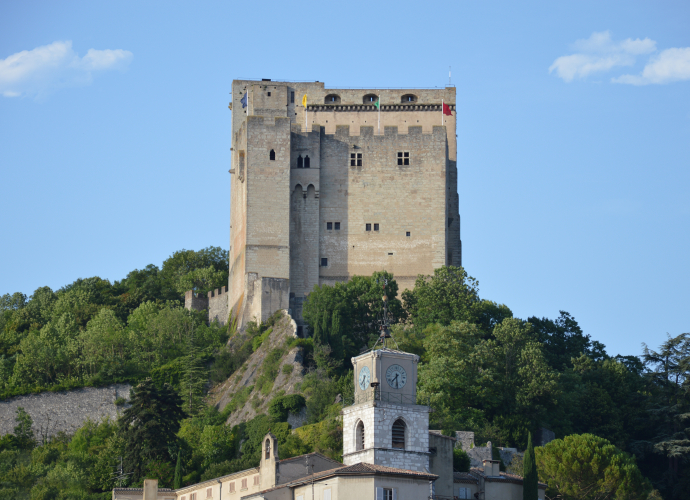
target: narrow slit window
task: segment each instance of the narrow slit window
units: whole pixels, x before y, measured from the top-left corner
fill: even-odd
[[[340,222],[335,222],[334,225],[334,229],[336,230],[340,230]]]
[[[291,91],[290,94],[290,103],[293,104],[294,104],[295,100],[295,95],[294,91]]]
[[[270,441],[268,438],[265,443],[265,459],[269,459],[270,457]]]
[[[303,159],[300,154],[297,159],[297,168],[303,168]]]
[[[398,152],[397,155],[397,165],[402,166],[411,164],[410,163],[410,161],[409,152]]]
[[[371,231],[371,223],[367,223],[365,227],[366,231]]]
[[[269,159],[272,161],[276,160],[275,159],[275,151],[272,149],[271,148],[269,155]]]
[[[378,223],[374,223],[374,231],[379,231],[379,225]]]
[[[392,427],[392,447],[394,448],[405,449],[405,435],[406,427],[405,422],[401,419],[397,419],[394,423]]]
[[[304,157],[304,168],[310,168],[310,159],[308,155]]]
[[[327,222],[327,230],[332,230],[333,228],[333,223],[331,222]]]

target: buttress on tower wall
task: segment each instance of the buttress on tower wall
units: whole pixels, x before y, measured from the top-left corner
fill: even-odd
[[[301,83],[237,80],[232,83],[232,133],[230,271],[227,293],[216,294],[217,300],[224,300],[241,327],[253,319],[263,321],[278,309],[287,308],[300,326],[303,299],[316,285],[331,284],[384,269],[394,274],[401,290],[413,287],[417,274],[432,275],[434,269],[444,265],[461,265],[460,221],[457,190],[455,88],[433,89],[325,89],[323,82]],[[454,114],[442,116],[442,101],[449,105]],[[380,113],[371,97],[380,98]],[[241,99],[247,94],[247,107],[241,106]],[[306,93],[307,107],[301,104]]]

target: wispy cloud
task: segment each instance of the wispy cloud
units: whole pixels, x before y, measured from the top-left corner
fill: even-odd
[[[659,54],[651,58],[642,71],[641,75],[623,75],[617,78],[612,79],[612,83],[619,83],[636,85],[663,84],[677,81],[690,80],[690,47],[684,48],[673,48],[664,50]]]
[[[120,49],[112,50],[108,49],[104,50],[89,49],[84,57],[80,57],[72,50],[72,41],[57,41],[49,45],[41,46],[29,51],[22,51],[11,55],[4,59],[0,59],[0,93],[6,97],[14,97],[26,95],[39,97],[61,87],[91,84],[94,74],[108,70],[125,70],[134,56],[131,52]]]
[[[588,39],[577,40],[573,45],[574,54],[558,57],[549,68],[549,73],[554,72],[567,83],[576,78],[583,78],[593,73],[605,72],[619,66],[631,66],[635,64],[637,56],[654,52],[656,48],[656,42],[648,38],[642,39],[628,39],[618,42],[613,42],[609,31],[593,33]]]

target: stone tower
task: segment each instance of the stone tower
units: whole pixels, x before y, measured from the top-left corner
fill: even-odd
[[[208,308],[223,324],[231,312],[241,327],[253,319],[261,321],[278,309],[287,308],[303,332],[302,303],[315,286],[349,280],[353,275],[368,275],[384,269],[394,274],[401,290],[413,287],[417,274],[430,274],[441,265],[461,265],[460,221],[457,192],[455,88],[421,89],[326,89],[323,83],[234,80],[232,86],[231,210],[230,219],[230,273],[227,289],[209,293]],[[190,294],[187,307],[193,308],[201,299]],[[447,105],[451,113],[444,116],[442,103]]]
[[[416,404],[417,365],[419,360],[417,355],[386,348],[368,352],[352,359],[354,368],[355,398],[354,404],[343,409],[343,460],[346,465],[362,462],[422,472],[429,470],[429,407]]]

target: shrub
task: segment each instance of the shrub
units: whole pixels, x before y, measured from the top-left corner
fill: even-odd
[[[306,404],[305,398],[299,394],[288,395],[276,397],[270,402],[268,410],[269,415],[275,420],[281,422],[287,421],[288,414],[289,412],[298,413]]]

